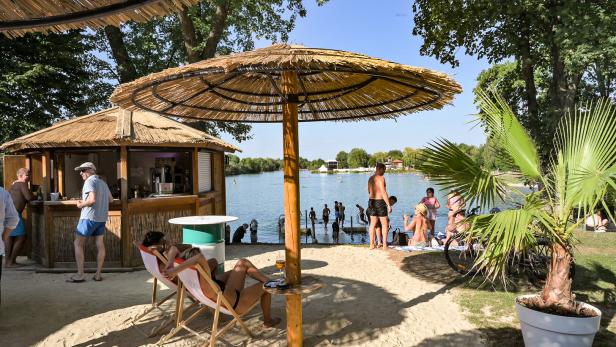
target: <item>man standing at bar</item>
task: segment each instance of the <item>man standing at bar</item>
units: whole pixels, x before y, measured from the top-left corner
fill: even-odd
[[[11,233],[6,241],[6,254],[7,258],[5,266],[9,268],[20,266],[16,261],[16,259],[22,249],[26,236],[26,231],[25,224],[22,217],[22,214],[28,202],[32,200],[34,196],[31,192],[28,186],[29,176],[29,170],[26,168],[20,168],[17,172],[17,180],[13,182],[9,192],[11,194],[12,200],[17,211],[18,212],[19,222],[17,226]]]
[[[1,284],[2,267],[2,263],[5,252],[3,240],[7,240],[12,230],[16,228],[19,222],[18,215],[13,203],[11,196],[4,188],[0,187],[0,224],[2,232],[0,236],[0,282]],[[1,297],[1,290],[0,295]]]
[[[75,168],[79,173],[84,181],[82,192],[82,200],[77,201],[77,207],[81,209],[80,219],[76,231],[74,244],[75,250],[75,256],[78,270],[77,274],[72,276],[67,282],[76,283],[80,283],[85,281],[84,268],[84,248],[87,238],[94,237],[97,248],[97,270],[93,280],[98,281],[102,280],[101,273],[105,256],[105,250],[103,238],[105,230],[105,225],[108,218],[109,202],[113,200],[111,193],[106,183],[96,175],[96,168],[92,162],[86,162]]]
[[[382,163],[377,163],[375,174],[370,177],[368,183],[369,200],[368,209],[370,212],[370,225],[369,229],[370,239],[370,249],[375,249],[375,231],[378,220],[381,222],[382,228],[382,235],[383,249],[387,249],[387,233],[389,228],[388,215],[392,210],[386,188],[385,180],[383,176],[385,172],[385,165]]]

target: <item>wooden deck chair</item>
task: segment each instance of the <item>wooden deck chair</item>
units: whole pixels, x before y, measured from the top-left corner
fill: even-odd
[[[209,268],[204,268],[199,264],[191,266],[182,265],[184,259],[175,259],[175,266],[180,268],[178,273],[178,277],[182,285],[180,291],[179,297],[183,298],[186,290],[204,306],[185,319],[183,317],[183,308],[179,308],[177,325],[173,330],[159,341],[159,345],[163,344],[183,329],[207,342],[201,346],[215,346],[217,339],[231,328],[238,323],[248,336],[254,337],[241,318],[252,310],[259,304],[260,300],[256,300],[242,315],[239,315],[225,297],[218,284],[213,281]],[[205,337],[186,325],[210,308],[214,310],[213,324],[211,329],[209,342]],[[208,284],[216,293],[216,302],[205,295],[200,285],[199,277],[202,276]],[[219,330],[218,323],[220,312],[234,318]]]
[[[175,321],[178,313],[178,308],[183,301],[177,301],[175,312],[172,314],[162,309],[161,305],[179,293],[181,282],[178,286],[173,282],[165,277],[160,271],[158,262],[160,261],[163,265],[167,266],[167,259],[157,250],[148,248],[134,241],[135,246],[139,249],[145,268],[153,276],[153,282],[151,304],[145,311],[133,319],[130,323],[148,337],[152,337],[161,331],[161,330]],[[152,311],[157,309],[161,311],[163,317],[167,318],[160,327],[155,328],[149,333],[144,332],[136,323]],[[173,291],[161,300],[157,302],[158,280],[166,286]],[[197,303],[195,302],[191,307]]]

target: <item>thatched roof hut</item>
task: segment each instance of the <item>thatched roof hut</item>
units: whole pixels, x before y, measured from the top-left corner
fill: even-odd
[[[22,36],[29,32],[61,32],[73,29],[85,28],[98,29],[109,25],[116,26],[130,20],[138,22],[146,21],[154,17],[160,17],[198,3],[198,0],[116,0],[94,1],[70,0],[57,1],[47,0],[20,0],[18,1],[0,1],[0,32],[9,37],[17,37]]]
[[[215,149],[230,152],[240,151],[239,148],[208,134],[163,116],[148,112],[138,111],[131,112],[115,107],[92,114],[58,122],[49,127],[2,144],[0,149],[7,152],[20,152],[28,150],[50,148],[83,147],[112,147],[125,145],[146,147],[151,146],[183,146]]]

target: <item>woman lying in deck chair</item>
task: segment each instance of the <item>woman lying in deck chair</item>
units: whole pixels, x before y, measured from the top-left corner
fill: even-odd
[[[205,268],[209,269],[213,280],[220,288],[227,301],[232,304],[232,308],[240,315],[241,315],[253,306],[256,301],[260,300],[264,323],[264,327],[272,327],[276,325],[280,322],[280,318],[271,316],[271,295],[263,290],[262,284],[270,280],[258,270],[251,262],[246,259],[242,259],[238,260],[233,269],[222,274],[215,275],[215,271],[218,265],[217,259],[206,259],[200,251],[200,249],[195,247],[182,251],[172,245],[168,252],[168,259],[174,259],[177,255],[186,261],[182,263],[182,267],[190,266],[198,264]],[[200,285],[203,293],[215,302],[216,294],[211,287],[203,278],[199,278]],[[178,268],[167,268],[164,273],[170,280],[177,276]],[[260,282],[245,288],[245,283],[246,275]]]

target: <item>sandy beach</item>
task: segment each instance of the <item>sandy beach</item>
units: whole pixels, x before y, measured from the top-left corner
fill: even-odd
[[[345,345],[350,346],[438,346],[482,345],[482,340],[454,302],[450,285],[405,271],[414,266],[412,257],[399,251],[371,251],[364,247],[342,246],[308,246],[302,250],[303,273],[317,275],[326,285],[323,289],[304,298],[303,313],[305,346]],[[4,272],[2,280],[2,306],[0,312],[0,334],[3,346],[131,346],[154,345],[160,337],[146,338],[128,322],[148,306],[152,279],[146,271],[104,274],[104,282],[87,281],[81,284],[65,283],[68,274],[46,274],[14,270]],[[247,324],[256,336],[250,339],[235,327],[222,337],[221,345],[279,346],[286,345],[284,299],[276,295],[273,299],[273,313],[284,320],[278,327],[267,329],[263,328],[259,308],[253,310],[246,318]],[[256,246],[227,246],[227,269],[239,258],[246,257],[268,274],[273,274],[276,253],[282,250],[282,246],[260,245]],[[199,340],[182,332],[165,346],[199,346]],[[208,331],[212,322],[212,314],[207,314],[190,325],[198,331]],[[154,315],[141,327],[150,329],[163,321]]]

